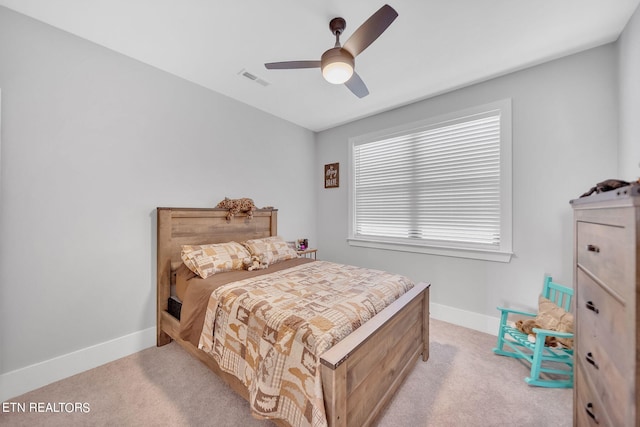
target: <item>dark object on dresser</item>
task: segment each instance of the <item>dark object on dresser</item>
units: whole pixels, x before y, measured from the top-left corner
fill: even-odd
[[[580,197],[586,197],[594,193],[599,193],[613,190],[618,188],[623,187],[630,185],[630,183],[622,180],[612,179],[608,179],[597,184],[588,191],[581,195]]]

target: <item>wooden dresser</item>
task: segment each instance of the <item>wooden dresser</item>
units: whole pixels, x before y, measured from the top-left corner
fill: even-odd
[[[574,426],[605,426],[616,427],[640,425],[640,413],[637,408],[640,398],[640,375],[638,371],[640,350],[639,330],[640,308],[640,256],[638,250],[640,235],[640,185],[635,185],[571,201],[574,211],[574,261],[575,317]]]

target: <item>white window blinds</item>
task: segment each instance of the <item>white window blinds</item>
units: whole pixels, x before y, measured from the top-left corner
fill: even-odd
[[[501,108],[416,127],[379,138],[367,138],[353,142],[352,155],[352,238],[397,242],[413,245],[430,245],[477,250],[500,251],[506,247],[503,241],[504,214],[510,215],[510,210],[504,210],[502,164],[502,151]]]

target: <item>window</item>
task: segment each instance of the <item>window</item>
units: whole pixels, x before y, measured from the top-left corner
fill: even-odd
[[[510,100],[504,100],[463,111],[379,132],[350,139],[350,212],[349,243],[353,245],[508,262],[511,255],[511,113]]]

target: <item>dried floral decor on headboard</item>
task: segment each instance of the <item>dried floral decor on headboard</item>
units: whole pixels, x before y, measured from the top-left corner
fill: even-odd
[[[253,219],[253,212],[257,209],[252,199],[248,198],[232,199],[226,197],[223,201],[219,202],[216,208],[228,209],[227,220],[229,220],[239,213],[242,212],[247,214],[248,219]]]

